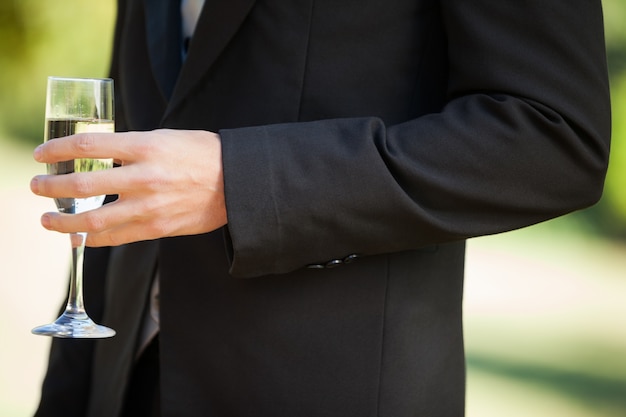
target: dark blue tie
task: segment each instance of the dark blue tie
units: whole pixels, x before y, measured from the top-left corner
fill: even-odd
[[[164,96],[169,99],[173,91],[182,63],[182,36],[181,23],[180,0],[144,0],[146,12],[146,30],[149,53],[154,75]]]

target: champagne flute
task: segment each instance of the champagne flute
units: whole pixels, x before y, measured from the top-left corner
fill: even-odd
[[[46,121],[44,141],[85,132],[114,132],[113,87],[113,79],[97,79],[49,77],[47,86],[46,109],[45,117]],[[33,334],[67,338],[105,338],[114,336],[116,331],[93,322],[86,312],[83,299],[83,257],[86,238],[86,232],[70,233],[72,256],[69,294],[65,310],[59,318],[52,323],[37,327],[32,330]],[[48,174],[57,175],[93,171],[112,168],[114,159],[99,159],[82,158],[47,165]],[[61,213],[78,214],[100,207],[105,199],[103,195],[84,198],[54,198],[57,208]]]

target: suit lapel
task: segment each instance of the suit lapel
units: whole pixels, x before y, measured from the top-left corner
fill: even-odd
[[[237,31],[254,4],[255,0],[231,0],[227,1],[217,0],[206,0],[198,22],[194,36],[190,44],[188,54],[173,92],[165,117],[182,102],[183,98],[193,89],[217,58]]]
[[[181,27],[180,0],[144,0],[146,24],[146,34],[151,65],[154,76],[164,97],[168,100],[171,95],[182,63],[181,46],[182,38]]]
[[[159,245],[159,241],[144,241],[112,248],[106,280],[105,305],[103,322],[115,329],[118,333],[115,337],[99,341],[95,348],[89,409],[88,416],[116,416],[119,412],[133,363],[137,337],[140,330],[147,297],[155,272]]]

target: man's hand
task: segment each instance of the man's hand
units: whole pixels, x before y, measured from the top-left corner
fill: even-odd
[[[223,183],[220,136],[215,133],[197,130],[162,130],[148,132],[108,133],[84,133],[53,140],[41,145],[35,150],[34,157],[40,163],[51,163],[79,158],[114,158],[121,166],[109,170],[61,175],[38,175],[31,182],[31,190],[38,195],[55,198],[71,197],[76,198],[107,194],[119,194],[118,200],[91,211],[79,214],[45,213],[40,221],[46,229],[67,233],[88,232],[87,246],[113,246],[137,241],[176,236],[198,234],[213,231],[227,223]]]

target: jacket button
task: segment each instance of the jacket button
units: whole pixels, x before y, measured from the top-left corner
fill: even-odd
[[[360,258],[360,256],[356,254],[352,254],[347,256],[343,259],[343,263],[346,264],[352,263]]]
[[[334,268],[343,264],[343,261],[338,259],[337,259],[329,261],[325,264],[325,268]]]
[[[310,264],[306,266],[308,267],[306,268],[311,269],[324,269],[325,267],[325,265],[321,264]]]

